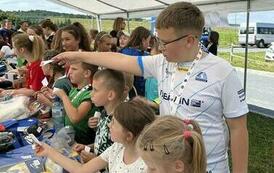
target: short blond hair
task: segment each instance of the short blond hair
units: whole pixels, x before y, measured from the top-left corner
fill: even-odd
[[[168,161],[173,162],[177,160],[183,161],[185,166],[186,172],[193,173],[202,173],[206,172],[206,154],[200,128],[196,122],[188,119],[188,123],[181,119],[177,117],[173,116],[161,116],[155,120],[152,124],[145,128],[140,135],[137,141],[137,147],[141,152],[145,152],[149,154],[153,159],[161,161]],[[187,130],[188,136],[183,135]]]
[[[125,85],[125,77],[123,73],[122,72],[110,69],[104,69],[96,72],[93,77],[93,80],[97,80],[102,79],[105,87],[109,90],[113,90],[116,94],[117,95],[117,99],[122,100],[124,95]]]
[[[187,2],[179,2],[172,4],[162,11],[158,17],[157,18],[156,25],[156,29],[166,29],[171,27],[174,28],[176,32],[178,32],[183,30],[192,31],[200,35],[202,34],[202,30],[204,26],[205,22],[204,17],[202,13],[198,7],[191,3]]]

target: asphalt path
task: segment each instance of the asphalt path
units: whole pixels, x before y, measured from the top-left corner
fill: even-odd
[[[249,47],[248,50],[248,52],[266,52],[264,51],[268,48],[261,48],[253,47]],[[245,48],[240,48],[241,47],[237,48],[234,48],[233,51],[235,53],[243,53],[245,52]],[[218,52],[230,52],[231,50],[231,48],[218,48]]]
[[[255,70],[252,70],[248,69],[247,72],[247,86],[246,91],[247,97],[246,99],[248,104],[254,105],[263,108],[274,111],[274,73],[272,72],[267,72]],[[244,79],[244,69],[242,68],[236,68],[239,77],[242,83],[243,83]],[[272,116],[273,116],[274,119],[274,113]]]

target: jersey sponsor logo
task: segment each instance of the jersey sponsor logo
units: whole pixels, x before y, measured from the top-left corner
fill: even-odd
[[[196,107],[201,107],[202,100],[201,102],[201,100],[193,99],[191,101],[191,106]]]
[[[207,74],[205,72],[201,72],[197,74],[195,78],[195,80],[205,82],[207,82]]]
[[[243,102],[244,101],[246,97],[245,98],[245,93],[244,89],[240,89],[242,90],[237,91],[238,97],[239,95],[240,102]]]
[[[160,93],[161,98],[167,101],[171,101],[176,102],[181,105],[183,105],[195,107],[201,107],[201,106],[203,102],[202,100],[192,99],[181,97],[175,96],[173,97],[169,94],[162,91],[164,90],[161,90]]]

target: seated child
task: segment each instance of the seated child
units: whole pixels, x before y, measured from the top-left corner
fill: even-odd
[[[145,164],[141,158],[139,157],[135,143],[139,135],[145,126],[153,122],[155,118],[154,111],[142,102],[133,100],[131,101],[122,103],[114,110],[113,117],[109,126],[112,140],[114,144],[106,150],[99,156],[91,160],[83,165],[64,156],[57,151],[43,142],[41,145],[36,145],[36,154],[39,156],[43,156],[48,157],[60,165],[65,169],[70,172],[95,173],[100,170],[108,166],[110,173],[119,172],[146,173],[146,168]]]
[[[90,144],[94,142],[95,136],[95,131],[88,127],[88,119],[93,116],[95,112],[99,109],[91,103],[90,94],[90,90],[91,86],[90,85],[91,79],[93,75],[97,70],[97,66],[92,65],[80,62],[76,63],[70,64],[69,75],[70,81],[78,87],[71,88],[68,96],[63,89],[59,89],[52,92],[62,100],[66,114],[65,119],[65,125],[69,125],[73,127],[75,131],[75,142],[85,144]]]
[[[200,128],[196,122],[192,120],[183,120],[177,117],[173,116],[162,116],[157,118],[153,123],[145,128],[140,135],[137,141],[138,152],[146,164],[148,168],[148,172],[169,173],[206,173],[206,156],[205,149]]]

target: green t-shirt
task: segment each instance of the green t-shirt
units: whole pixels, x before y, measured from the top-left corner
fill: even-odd
[[[74,123],[71,122],[68,116],[65,116],[65,125],[69,125],[73,127],[75,131],[75,141],[78,143],[85,144],[85,145],[89,144],[94,143],[95,135],[95,130],[88,127],[88,119],[93,116],[94,116],[95,111],[100,110],[92,104],[92,108],[88,111],[87,115],[79,122],[74,124]],[[72,88],[69,93],[69,97],[72,102],[72,104],[75,108],[79,106],[82,102],[87,101],[91,102],[90,94],[90,90],[89,89],[82,91],[76,88]],[[81,92],[78,96],[77,95],[78,92]]]
[[[62,77],[58,79],[57,79],[53,86],[53,87],[63,89],[68,96],[69,94],[69,93],[73,86],[72,85],[69,79],[67,78],[69,77],[64,76],[66,77]]]

